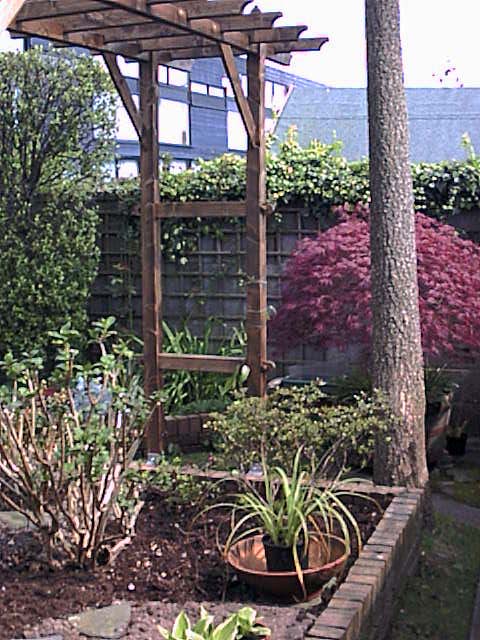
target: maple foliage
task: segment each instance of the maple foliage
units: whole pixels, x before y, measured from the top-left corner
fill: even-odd
[[[282,282],[282,301],[278,312],[269,324],[270,335],[277,348],[286,351],[300,344],[309,344],[323,348],[345,348],[350,345],[370,345],[372,324],[370,278],[370,247],[368,209],[359,205],[352,212],[345,208],[338,208],[339,224],[313,238],[301,241],[287,263]],[[454,228],[417,212],[416,226],[422,345],[425,356],[448,356],[456,359],[480,354],[480,246],[459,236]]]

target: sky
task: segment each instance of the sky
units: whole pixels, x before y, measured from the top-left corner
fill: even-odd
[[[478,39],[478,31],[480,24],[480,0],[400,0],[405,79],[406,86],[413,87],[442,86],[446,81],[447,86],[480,86],[480,71]],[[310,30],[302,35],[327,36],[331,39],[318,53],[295,53],[291,68],[293,72],[333,87],[366,87],[366,58],[364,0],[257,0],[258,6],[265,11],[281,10],[285,16],[277,24],[307,24]],[[440,83],[444,69],[456,67],[456,74]]]
[[[478,31],[480,24],[480,0],[401,0],[402,36],[406,87],[471,86],[480,87],[480,64],[478,58]],[[282,11],[284,16],[277,24],[307,24],[310,30],[303,35],[327,36],[331,39],[319,52],[294,54],[291,68],[292,72],[333,87],[366,87],[366,55],[364,17],[364,0],[256,0],[256,4],[264,11]],[[8,46],[6,33],[0,34],[0,48]],[[445,79],[444,70],[452,67],[456,70]]]

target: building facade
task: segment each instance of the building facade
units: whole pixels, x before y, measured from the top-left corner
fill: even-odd
[[[159,115],[159,131],[160,153],[167,157],[173,171],[180,171],[189,167],[199,158],[210,159],[226,152],[243,153],[247,150],[247,136],[233,96],[232,88],[225,74],[221,60],[212,58],[192,61],[185,69],[160,66],[158,73],[160,98]],[[266,75],[266,129],[272,131],[291,95],[298,88],[306,89],[321,88],[319,84],[298,77],[273,67],[268,67]],[[119,178],[134,175],[138,172],[139,146],[137,136],[124,107],[119,105],[117,116],[118,159],[116,165],[116,173]],[[138,63],[120,60],[121,70],[129,85],[135,100],[138,100]],[[237,63],[244,88],[246,89],[245,59],[237,58]]]
[[[198,158],[210,159],[227,152],[244,154],[247,148],[247,136],[233,97],[233,93],[220,59],[208,58],[188,62],[178,67],[160,66],[158,72],[160,101],[159,112],[159,137],[161,158],[170,165],[171,171],[181,171],[192,166]],[[351,161],[368,156],[368,114],[366,90],[359,88],[331,88],[289,73],[282,68],[268,66],[266,74],[266,128],[282,140],[291,125],[297,126],[300,143],[305,146],[314,139],[324,142],[342,141],[344,155]],[[480,154],[480,88],[410,88],[406,90],[410,124],[411,158],[413,162],[434,162],[465,158],[469,153],[462,144],[462,137],[467,133],[475,150]],[[136,133],[120,100],[117,111],[117,151],[115,163],[111,166],[111,176],[130,177],[138,175],[140,150]],[[126,61],[119,56],[118,63],[137,103],[139,94],[138,63]],[[29,39],[8,42],[8,48],[20,49],[32,45]],[[237,57],[237,64],[245,89],[246,79],[245,60]]]

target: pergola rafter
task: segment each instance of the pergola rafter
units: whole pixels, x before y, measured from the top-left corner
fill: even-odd
[[[246,15],[243,11],[253,0],[0,0],[0,31],[7,27],[13,34],[43,37],[64,46],[81,46],[102,54],[113,81],[140,139],[141,227],[143,322],[145,390],[148,395],[162,388],[164,370],[206,371],[229,374],[243,363],[243,359],[185,354],[167,354],[162,352],[161,307],[162,302],[160,236],[161,220],[166,218],[219,217],[237,216],[246,219],[246,244],[247,300],[246,329],[248,341],[245,361],[250,370],[248,385],[251,395],[265,396],[268,367],[266,333],[267,313],[266,221],[273,208],[266,203],[265,157],[265,63],[268,59],[288,65],[291,52],[318,50],[327,42],[328,38],[302,38],[306,26],[274,26],[282,14],[278,12],[262,12],[256,8]],[[222,58],[248,136],[246,201],[242,202],[212,202],[160,203],[158,185],[159,174],[158,113],[159,94],[157,76],[158,65],[205,57]],[[117,54],[140,62],[140,104],[138,108],[117,63]],[[146,444],[148,451],[161,451],[165,440],[164,419],[161,409],[157,408],[150,421]],[[245,95],[235,60],[235,55],[247,55],[247,90]]]

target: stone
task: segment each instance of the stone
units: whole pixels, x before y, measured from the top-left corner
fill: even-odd
[[[80,633],[91,638],[96,638],[104,640],[115,640],[121,638],[126,634],[131,618],[131,608],[130,604],[126,602],[121,603],[98,609],[90,609],[80,614],[70,617],[69,621],[76,629]]]
[[[58,635],[53,635],[37,637],[29,637],[29,640],[64,640],[64,636],[56,634]],[[12,639],[15,640],[21,640],[19,639]]]
[[[0,511],[0,526],[3,526],[12,531],[28,528],[33,526],[26,517],[19,513],[15,511]]]

